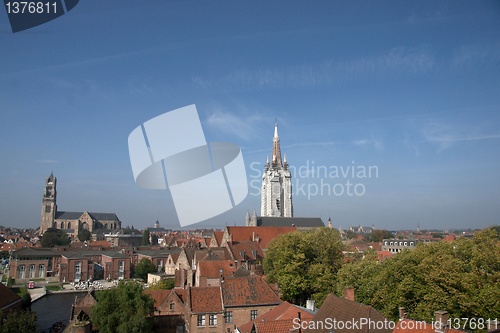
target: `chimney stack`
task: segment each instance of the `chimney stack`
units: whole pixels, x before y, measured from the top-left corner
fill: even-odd
[[[399,320],[403,320],[407,318],[406,317],[405,308],[403,307],[399,307]]]
[[[344,299],[352,301],[355,301],[355,292],[353,287],[345,287],[344,290]]]
[[[315,311],[315,301],[313,300],[306,300],[306,307],[308,310]]]
[[[448,312],[443,310],[441,310],[435,312],[435,322],[436,332],[445,332],[446,328],[448,324]]]

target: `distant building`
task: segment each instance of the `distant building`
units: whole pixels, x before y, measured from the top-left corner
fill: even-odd
[[[23,248],[12,252],[10,263],[9,277],[16,279],[16,283],[24,283],[32,279],[42,279],[51,281],[68,282],[77,282],[92,279],[125,279],[130,278],[130,258],[126,255],[117,251],[90,251],[86,250],[64,251],[58,251],[47,249]]]
[[[384,239],[382,243],[382,251],[387,251],[391,253],[398,253],[405,249],[411,249],[409,250],[415,249],[419,241],[418,240],[400,239]]]
[[[46,182],[42,198],[42,205],[40,229],[40,234],[42,234],[50,228],[60,229],[63,230],[72,237],[77,237],[80,231],[85,229],[93,233],[99,229],[105,229],[114,230],[121,229],[121,222],[115,213],[96,213],[84,211],[85,212],[70,212],[57,210],[57,178],[51,173]]]

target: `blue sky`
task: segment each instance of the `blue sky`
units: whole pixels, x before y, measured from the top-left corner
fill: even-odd
[[[294,181],[294,215],[332,218],[334,226],[369,225],[387,229],[424,228],[480,228],[500,223],[500,3],[496,1],[216,1],[110,0],[106,1],[81,1],[73,10],[52,22],[12,34],[4,8],[0,9],[0,154],[0,226],[39,227],[43,183],[52,170],[58,179],[58,209],[70,211],[116,212],[123,224],[143,229],[158,220],[163,227],[175,228],[179,225],[169,191],[144,190],[134,184],[126,138],[135,127],[162,113],[191,104],[196,104],[207,140],[232,142],[241,145],[247,170],[250,195],[234,209],[196,226],[243,225],[246,211],[260,210],[259,173],[272,149],[273,125],[278,120],[282,151],[297,171]],[[335,177],[332,170],[355,168],[356,172],[369,167],[378,171],[369,177],[359,174]],[[314,166],[330,172],[313,176]],[[358,191],[349,195],[347,181]]]

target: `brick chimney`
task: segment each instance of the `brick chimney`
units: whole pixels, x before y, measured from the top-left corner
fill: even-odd
[[[352,301],[355,301],[355,291],[353,287],[345,287],[344,290],[344,299]]]

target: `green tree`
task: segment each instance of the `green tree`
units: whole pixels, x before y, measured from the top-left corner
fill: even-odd
[[[147,277],[148,273],[155,273],[157,272],[157,268],[155,266],[150,260],[146,258],[142,258],[137,264],[135,267],[134,274],[135,277],[140,278],[147,281]]]
[[[159,236],[155,234],[153,235],[151,235],[151,245],[158,245]]]
[[[154,312],[154,300],[148,295],[144,294],[142,284],[131,281],[126,282],[120,281],[117,287],[107,290],[96,292],[96,303],[90,313],[90,318],[92,325],[96,327],[100,333],[122,333],[137,332],[146,333],[153,332],[153,327],[152,316]]]
[[[318,228],[310,231],[297,231],[279,236],[269,244],[263,266],[269,282],[278,284],[285,300],[298,304],[305,304],[307,299],[311,297],[317,302],[318,306],[322,304],[327,295],[336,289],[336,274],[342,264],[343,257],[342,255],[343,245],[337,230],[326,228]]]
[[[151,285],[148,289],[155,290],[170,290],[174,288],[175,286],[175,280],[172,278],[168,278],[166,279],[162,279],[155,283]]]
[[[496,230],[490,228],[477,233],[473,239],[460,238],[453,242],[437,242],[427,245],[421,244],[414,250],[405,250],[394,257],[378,263],[372,258],[362,260],[344,265],[339,272],[337,289],[339,293],[347,286],[356,287],[356,300],[373,306],[390,319],[397,320],[399,307],[404,307],[411,319],[432,321],[435,310],[447,310],[452,318],[496,318],[500,316],[500,250],[500,235]]]
[[[145,246],[151,245],[150,244],[150,233],[149,229],[146,228],[144,231],[142,239],[142,245]]]
[[[370,234],[367,234],[364,238],[366,242],[381,242],[385,239],[389,239],[395,237],[392,233],[387,230],[381,229],[375,229],[377,230],[373,230]]]
[[[22,310],[24,311],[14,311],[9,313],[3,321],[0,320],[0,333],[32,333],[41,332],[37,325],[37,321],[36,314],[32,312]],[[2,317],[0,311],[0,319]]]
[[[82,229],[78,234],[78,238],[81,242],[88,241],[91,239],[91,235],[90,231],[86,229]]]
[[[59,229],[49,228],[43,235],[41,241],[42,247],[46,247],[63,246],[68,245],[70,244],[70,240],[68,236],[64,231]]]

